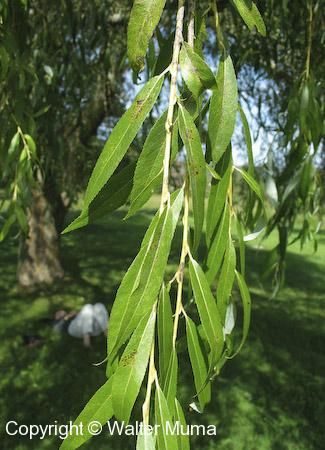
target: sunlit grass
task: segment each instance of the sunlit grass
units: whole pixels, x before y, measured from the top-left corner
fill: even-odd
[[[248,342],[240,355],[226,366],[213,388],[213,401],[203,416],[188,412],[188,420],[193,423],[215,423],[218,428],[218,437],[194,438],[193,448],[216,450],[301,450],[322,449],[325,435],[321,420],[325,415],[324,406],[321,400],[325,389],[324,322],[324,299],[325,237],[323,233],[320,240],[319,251],[315,256],[310,245],[301,254],[298,243],[290,248],[287,262],[286,285],[275,300],[270,300],[270,293],[264,290],[261,275],[266,254],[276,243],[274,235],[266,242],[252,242],[247,252],[247,272],[253,296],[253,311],[252,326]],[[63,282],[49,290],[29,294],[16,288],[16,241],[8,241],[2,245],[0,259],[1,268],[0,283],[1,308],[0,323],[1,342],[0,415],[2,437],[0,447],[6,450],[57,449],[59,441],[53,437],[40,442],[4,436],[3,424],[10,419],[23,423],[64,423],[75,417],[92,394],[105,379],[105,366],[96,367],[91,364],[105,358],[106,345],[104,337],[96,337],[92,351],[84,349],[80,341],[67,336],[55,335],[42,319],[52,316],[58,308],[75,309],[88,302],[102,301],[111,308],[118,285],[128,266],[136,254],[152,213],[149,207],[156,207],[155,198],[144,212],[127,221],[122,221],[124,211],[118,211],[102,224],[69,234],[62,238],[62,255],[66,276]],[[192,389],[192,378],[188,368],[188,358],[186,352],[180,355],[181,375],[179,382],[183,402],[191,401]],[[109,448],[120,450],[131,447],[132,439],[108,438],[104,434],[84,448],[99,450]],[[44,340],[43,346],[36,348],[22,347],[22,334],[40,334]],[[180,234],[179,229],[170,262],[175,268]],[[139,418],[141,404],[137,404],[136,408]]]

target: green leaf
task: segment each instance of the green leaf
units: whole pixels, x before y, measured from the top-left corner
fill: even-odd
[[[196,34],[195,38],[194,47],[196,53],[203,57],[203,45],[207,38],[207,32],[205,20],[208,13],[208,9],[207,9],[203,12],[196,8],[195,11],[195,28]]]
[[[15,205],[15,214],[20,227],[23,232],[26,233],[28,232],[28,220],[26,214],[24,210],[20,205],[16,204]]]
[[[221,181],[212,180],[210,190],[207,210],[206,225],[206,238],[208,246],[209,246],[214,235],[216,228],[221,216],[227,197],[232,171],[232,160],[231,151],[230,147],[224,155],[222,159],[218,164],[217,168],[217,172],[221,175]]]
[[[203,411],[206,404],[210,402],[211,398],[211,387],[209,383],[202,389],[206,381],[208,374],[206,365],[201,348],[197,331],[194,323],[188,316],[186,319],[186,328],[187,342],[190,359],[194,377],[195,385],[200,405],[201,411]]]
[[[13,159],[13,158],[17,153],[18,148],[20,143],[20,135],[19,131],[17,131],[11,140],[8,150],[8,157],[9,159]]]
[[[221,179],[220,175],[211,167],[210,166],[207,162],[206,164],[206,167],[208,171],[215,180],[220,181]]]
[[[30,135],[26,134],[24,134],[24,138],[28,146],[28,148],[33,159],[34,157],[34,160],[37,156],[36,149],[36,145],[34,140]]]
[[[138,160],[135,172],[133,186],[130,198],[131,204],[126,218],[128,218],[138,211],[150,198],[154,190],[158,187],[162,180],[163,172],[163,162],[166,143],[166,130],[165,125],[167,113],[164,113],[156,122],[150,131]],[[175,158],[178,148],[178,128],[177,121],[174,122],[172,136],[172,150],[171,161]]]
[[[254,161],[252,143],[251,135],[249,125],[244,111],[239,104],[239,109],[241,120],[243,125],[245,142],[246,142],[247,151],[248,159],[248,173],[252,176],[254,176]]]
[[[77,426],[72,428],[72,432],[63,442],[60,447],[60,450],[74,450],[78,448],[92,437],[88,429],[88,426],[91,422],[96,421],[103,425],[113,416],[112,397],[112,393],[113,377],[106,382],[93,396],[86,405],[73,424]],[[80,431],[80,427],[82,427],[82,434]]]
[[[205,89],[210,89],[216,85],[216,80],[214,75],[209,67],[201,57],[185,42],[182,47],[180,54],[180,65],[183,78],[186,84],[189,89],[193,94],[195,98],[199,97]]]
[[[183,190],[176,192],[171,200],[171,206],[166,206],[161,215],[153,220],[154,226],[149,228],[145,236],[140,251],[134,260],[123,279],[117,293],[113,306],[110,318],[110,324],[108,336],[108,352],[109,356],[108,367],[108,371],[118,351],[136,327],[142,317],[150,311],[157,298],[163,279],[172,240],[182,205]]]
[[[15,223],[16,219],[16,215],[12,212],[6,220],[0,231],[0,242],[2,242],[5,238],[9,232],[11,228],[11,226]]]
[[[155,29],[158,24],[166,2],[166,0],[135,0],[131,12],[128,28],[127,37],[128,57],[132,68],[137,72],[143,69],[145,57],[149,43]]]
[[[220,314],[223,325],[225,321],[226,312],[234,281],[236,264],[236,253],[231,237],[228,241],[228,243],[225,255],[217,288],[217,301],[218,307]]]
[[[131,144],[147,115],[155,103],[161,90],[164,79],[163,76],[158,76],[149,80],[136,97],[130,108],[124,114],[112,131],[98,159],[89,181],[85,196],[84,205],[84,210],[91,203],[112,175],[118,165]]]
[[[240,267],[242,276],[245,276],[246,256],[245,251],[245,241],[244,237],[243,228],[241,221],[239,217],[236,217],[236,223],[237,235],[239,243],[240,263]]]
[[[184,107],[180,105],[179,112],[179,127],[181,137],[187,152],[187,162],[190,181],[193,207],[194,223],[194,236],[193,251],[195,251],[199,244],[202,232],[204,217],[204,208],[206,184],[206,172],[205,161],[201,144],[199,133],[189,112]]]
[[[200,266],[190,255],[189,267],[190,271],[190,278],[195,300],[203,328],[211,350],[212,356],[211,364],[213,365],[221,356],[223,348],[223,331],[220,316],[215,299],[214,298],[210,289],[209,284]]]
[[[255,3],[251,0],[232,0],[236,7],[236,8],[251,32],[255,26],[261,35],[266,36],[266,29],[264,21]]]
[[[251,313],[251,300],[249,291],[247,285],[243,276],[239,272],[235,271],[235,273],[242,300],[243,306],[243,333],[241,342],[238,348],[235,353],[228,357],[230,359],[234,357],[239,353],[243,346],[247,338],[249,330],[250,325]]]
[[[175,418],[176,422],[179,422],[182,428],[185,429],[187,428],[187,425],[183,410],[178,400],[176,398],[175,401]],[[185,434],[180,433],[177,437],[178,443],[178,449],[181,450],[190,450],[190,443],[189,436]]]
[[[147,430],[142,433],[139,434],[137,439],[137,443],[136,450],[155,450],[155,440],[154,435]]]
[[[263,217],[258,220],[254,229],[251,233],[248,234],[243,237],[243,241],[246,242],[252,241],[258,238],[266,229],[266,224],[265,217],[264,219]],[[244,275],[242,271],[242,275]]]
[[[159,378],[163,384],[166,378],[171,353],[172,353],[173,324],[173,320],[169,294],[164,284],[163,284],[158,304],[158,337],[159,359]]]
[[[113,175],[95,198],[92,203],[81,212],[80,216],[75,219],[69,226],[65,228],[62,234],[64,234],[74,230],[96,222],[123,205],[129,197],[131,190],[135,164],[133,162],[117,173]]]
[[[168,407],[167,401],[157,381],[156,383],[155,408],[156,423],[159,427],[158,429],[157,438],[158,450],[178,450],[178,445],[177,438],[176,434],[171,433],[167,426],[173,427],[172,415]]]
[[[169,359],[169,363],[166,378],[163,387],[163,391],[166,398],[169,409],[172,414],[174,410],[174,403],[176,395],[177,388],[178,366],[178,361],[177,354],[174,348],[171,353]]]
[[[166,133],[165,124],[167,115],[165,112],[156,122],[150,131],[144,145],[143,149],[140,154],[135,171],[133,187],[130,198],[131,204],[128,213],[126,217],[128,218],[140,209],[149,199],[153,191],[161,181],[163,170],[163,163],[166,140]]]
[[[208,269],[206,273],[206,277],[210,284],[211,284],[218,272],[220,268],[226,248],[228,245],[229,236],[230,214],[229,208],[227,202],[226,204],[215,236],[213,239],[210,248],[208,252],[207,265]]]
[[[313,158],[309,157],[305,162],[302,168],[301,175],[301,177],[299,185],[299,193],[303,201],[306,201],[308,195],[311,188],[313,184],[314,177],[313,162]]]
[[[227,343],[227,339],[231,334],[235,326],[235,318],[236,312],[234,303],[230,302],[227,307],[225,319],[224,329],[224,333],[226,337],[226,341]]]
[[[218,162],[222,156],[229,144],[234,130],[236,119],[236,115],[238,107],[238,93],[236,76],[231,58],[228,56],[220,60],[217,76],[217,87],[213,92],[210,103],[208,127],[208,135],[213,161]]]
[[[243,177],[246,182],[249,186],[255,193],[261,201],[262,203],[263,205],[264,203],[264,195],[261,187],[257,181],[247,172],[243,170],[236,167],[235,168]]]
[[[114,375],[114,379],[112,393],[112,397],[114,413],[117,419],[128,423],[130,418],[131,412],[138,394],[145,375],[149,360],[150,353],[153,341],[156,317],[155,306],[150,316],[144,316],[137,327],[132,336],[122,356],[117,369]]]

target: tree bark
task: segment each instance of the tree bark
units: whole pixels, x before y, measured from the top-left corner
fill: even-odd
[[[52,212],[49,204],[41,189],[37,188],[32,191],[32,201],[28,213],[28,222],[29,228],[28,235],[21,238],[19,253],[18,269],[17,272],[20,287],[32,289],[44,285],[49,285],[64,276],[59,257],[59,238]]]

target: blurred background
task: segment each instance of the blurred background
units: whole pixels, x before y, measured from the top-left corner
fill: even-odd
[[[10,420],[26,424],[65,423],[75,418],[90,397],[105,380],[105,365],[93,366],[106,357],[105,336],[94,338],[90,350],[67,334],[53,332],[53,317],[58,310],[77,311],[87,303],[102,302],[110,310],[120,281],[137,252],[148,225],[159,204],[156,192],[140,213],[125,222],[126,206],[112,213],[96,224],[63,236],[61,232],[79,212],[89,176],[111,129],[128,106],[149,74],[145,72],[134,86],[126,55],[126,32],[132,1],[86,0],[0,0],[0,215],[0,417],[1,449],[57,449],[60,441],[53,436],[40,441],[6,435],[3,424]],[[218,436],[193,438],[193,448],[226,450],[311,450],[324,448],[325,412],[324,300],[325,234],[322,228],[325,163],[323,134],[324,120],[324,17],[321,2],[314,0],[262,0],[257,2],[268,30],[266,39],[248,30],[228,0],[217,2],[238,76],[240,101],[252,131],[252,145],[257,175],[268,199],[269,222],[267,239],[261,236],[249,243],[247,251],[247,276],[252,296],[253,314],[249,339],[240,355],[226,365],[214,386],[212,403],[203,415],[187,410],[189,423],[217,424]],[[176,2],[168,1],[152,49],[156,73],[161,73],[171,58]],[[120,166],[136,160],[148,132],[165,105],[167,93],[163,90],[159,105],[153,110]],[[248,163],[244,130],[239,120],[233,140],[233,157],[236,165],[246,167]],[[218,67],[218,55],[212,21],[208,19],[205,34],[204,56],[213,68]],[[182,401],[190,403],[194,391],[187,354],[184,350],[180,382]],[[133,445],[133,438],[108,437],[103,434],[84,447],[122,449]],[[247,188],[238,176],[234,200],[240,210],[247,196]],[[180,235],[178,229],[168,268],[171,275],[176,269]],[[183,159],[181,153],[172,170],[172,182],[176,187],[181,181]],[[209,2],[202,1],[199,8],[204,12]],[[141,410],[138,403],[134,416]]]

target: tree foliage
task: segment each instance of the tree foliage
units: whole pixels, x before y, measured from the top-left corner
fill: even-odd
[[[179,358],[183,330],[186,335],[187,350],[193,373],[193,398],[187,402],[202,412],[211,399],[211,384],[228,360],[238,354],[247,338],[251,313],[251,301],[245,278],[245,242],[278,229],[280,242],[271,254],[267,270],[275,272],[276,289],[282,284],[285,256],[298,215],[303,211],[303,225],[298,237],[303,242],[316,234],[318,226],[314,224],[321,197],[317,175],[317,158],[322,145],[323,127],[318,65],[313,47],[321,2],[300,2],[308,20],[297,19],[307,39],[282,26],[293,20],[287,2],[239,0],[211,2],[179,1],[175,9],[175,2],[136,0],[129,16],[127,56],[137,82],[140,73],[146,80],[131,105],[112,130],[90,176],[80,216],[66,228],[65,233],[95,221],[124,204],[128,206],[128,217],[140,210],[156,188],[161,190],[160,205],[143,239],[139,252],[122,279],[111,313],[108,337],[107,381],[94,395],[76,421],[104,423],[112,417],[129,422],[136,399],[143,399],[143,425],[185,422],[177,378],[184,361]],[[83,186],[84,176],[93,160],[89,143],[108,111],[107,89],[118,91],[113,82],[122,69],[117,52],[107,52],[109,41],[116,50],[124,47],[113,25],[123,23],[127,10],[115,20],[111,9],[108,15],[104,3],[63,2],[65,8],[63,34],[56,33],[57,12],[55,8],[42,15],[47,3],[40,0],[31,5],[19,0],[2,4],[3,38],[1,48],[2,117],[4,133],[1,144],[6,189],[10,200],[9,215],[2,232],[2,238],[16,218],[24,230],[24,197],[35,183],[54,178],[72,196]],[[252,149],[252,137],[244,110],[245,101],[247,107],[256,106],[259,129],[273,127],[276,152],[271,152],[263,172],[257,166]],[[168,104],[147,135],[136,164],[129,164],[121,171],[119,166],[162,95],[164,87],[168,88]],[[161,430],[155,442],[152,436],[139,436],[137,447],[147,449],[189,448],[188,438],[178,439]],[[232,148],[238,116],[243,125],[248,170],[234,166]],[[166,268],[175,232],[182,220],[182,238],[177,271],[171,279],[167,279]],[[181,187],[173,190],[170,182],[172,161],[184,158],[185,169]],[[70,435],[62,445],[62,449],[76,449],[92,436]],[[246,186],[246,197],[238,199],[233,184],[239,178]],[[241,297],[242,325],[236,320],[236,306]],[[236,343],[234,328],[241,328],[242,338]],[[14,30],[26,30],[27,44]],[[217,63],[217,71],[210,65],[212,55]],[[107,23],[113,24],[110,32],[103,32]],[[244,81],[241,75],[245,70],[251,73]],[[7,63],[14,55],[17,66]],[[268,117],[266,121],[263,105],[267,107]],[[301,60],[302,48],[307,56]]]
[[[150,437],[139,436],[137,448],[189,448],[188,437],[181,442],[165,430],[166,424],[184,419],[178,391],[178,374],[181,369],[178,357],[181,321],[185,320],[189,356],[194,378],[193,395],[199,400],[196,408],[202,410],[210,400],[211,382],[219,373],[225,363],[239,352],[247,337],[250,320],[251,301],[244,275],[244,230],[248,224],[237,212],[233,196],[233,165],[231,145],[238,109],[238,93],[236,75],[229,51],[226,35],[222,30],[217,6],[213,4],[211,10],[202,16],[193,3],[180,0],[178,4],[172,56],[160,66],[165,67],[158,75],[154,71],[163,49],[156,50],[159,39],[154,34],[152,47],[149,42],[153,32],[144,21],[145,2],[135,2],[131,14],[129,34],[142,36],[138,43],[128,40],[128,53],[130,62],[137,74],[141,68],[147,45],[151,52],[147,60],[149,78],[130,107],[114,128],[96,164],[88,184],[82,216],[105,190],[119,162],[123,157],[158,97],[164,82],[168,80],[169,90],[168,108],[150,132],[137,164],[131,198],[136,198],[154,182],[145,175],[153,173],[152,180],[161,184],[161,197],[160,206],[145,235],[139,252],[122,280],[111,312],[108,339],[107,370],[108,380],[113,380],[109,394],[112,399],[107,405],[107,414],[95,415],[102,424],[114,416],[118,420],[128,422],[147,371],[147,386],[143,406],[143,425],[156,424],[161,426],[156,442]],[[215,22],[219,48],[219,61],[217,73],[213,74],[198,43],[203,42],[204,22],[209,13]],[[239,172],[251,190],[249,201],[254,223],[265,215],[264,195],[255,174],[252,160],[249,170]],[[170,281],[166,279],[165,272],[173,236],[182,214],[183,236],[178,270]],[[178,152],[185,148],[186,168],[182,187],[172,192],[170,186],[170,168],[173,158],[173,140],[178,146]],[[255,4],[241,0],[233,3],[250,29],[255,27],[265,35],[264,22]],[[238,286],[243,306],[242,340],[237,345],[234,339],[235,279]],[[82,412],[86,421],[102,405],[97,392]],[[153,0],[150,4],[150,14],[156,19],[161,15],[163,2]],[[81,444],[77,437],[70,435],[61,448],[76,448]],[[203,111],[209,115],[206,144],[203,140],[205,134],[201,133],[205,115]],[[132,201],[130,214],[135,212],[143,205]],[[156,157],[148,157],[154,147],[157,151]],[[233,226],[236,222],[240,231],[236,236]],[[209,190],[208,207],[205,209],[205,197]],[[190,289],[184,289],[186,279]],[[245,121],[247,140],[249,132]],[[156,332],[158,336],[158,349],[156,345]]]
[[[35,183],[41,188],[52,205],[54,215],[63,202],[68,206],[83,189],[99,150],[100,143],[97,138],[97,129],[106,117],[114,118],[119,115],[123,105],[118,96],[121,91],[120,81],[125,67],[119,57],[125,51],[124,36],[126,28],[127,3],[119,2],[118,8],[110,1],[78,2],[62,1],[59,5],[40,0],[26,1],[1,2],[1,41],[0,45],[1,65],[0,79],[1,87],[0,112],[1,138],[0,142],[2,181],[6,199],[11,201],[13,214],[9,211],[8,221],[12,222],[17,218],[21,223],[31,202],[30,191]],[[58,223],[58,228],[62,228],[62,223]]]

